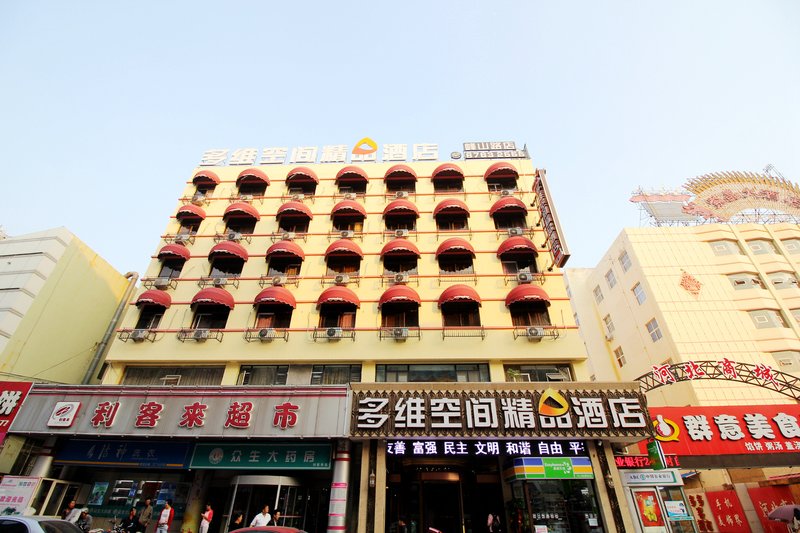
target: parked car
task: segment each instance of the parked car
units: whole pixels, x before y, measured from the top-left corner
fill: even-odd
[[[234,530],[228,533],[307,533],[304,531],[294,527],[278,526],[262,526],[258,527],[247,527]],[[6,532],[0,531],[0,533],[4,533]]]
[[[0,516],[0,533],[83,533],[82,530],[72,523],[67,521],[50,517],[40,516]]]

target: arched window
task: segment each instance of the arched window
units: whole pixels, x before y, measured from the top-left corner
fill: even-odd
[[[469,229],[468,221],[470,214],[469,210],[465,203],[460,200],[454,199],[448,199],[439,203],[434,209],[433,214],[436,221],[437,230],[442,231],[464,231]]]
[[[515,275],[519,273],[528,273],[533,274],[538,272],[536,261],[537,255],[536,248],[532,241],[524,237],[518,236],[513,236],[503,241],[498,248],[497,253],[497,257],[501,260],[504,274],[511,275]]]
[[[439,264],[440,275],[461,275],[474,274],[474,270],[473,261],[475,254],[474,250],[471,244],[465,240],[460,238],[451,238],[443,242],[436,251],[436,258]]]
[[[181,227],[177,231],[178,238],[175,238],[176,242],[193,242],[193,237],[198,232],[200,224],[206,217],[205,211],[199,207],[192,205],[184,205],[179,208],[176,217]]]
[[[239,198],[243,200],[252,200],[252,198],[264,196],[267,188],[271,183],[265,172],[255,168],[249,168],[242,171],[238,176],[236,182]]]
[[[319,180],[315,172],[306,167],[297,167],[288,173],[285,181],[287,188],[287,194],[290,196],[299,196],[295,199],[301,199],[300,195],[304,196],[308,195],[313,196],[317,187]]]
[[[404,327],[419,328],[419,314],[420,298],[416,291],[405,285],[395,285],[386,290],[381,297],[378,304],[381,314],[381,327],[386,328]]]
[[[317,308],[320,314],[318,332],[315,332],[315,337],[323,337],[333,340],[345,337],[351,339],[354,331],[357,310],[360,306],[360,300],[352,291],[345,287],[335,286],[323,291],[317,301]]]
[[[193,311],[192,330],[224,329],[230,312],[234,307],[234,301],[233,296],[222,288],[213,287],[209,287],[198,292],[192,300],[191,307]]]
[[[550,298],[542,288],[535,285],[519,285],[510,291],[506,298],[505,303],[510,312],[513,326],[518,327],[541,326],[551,326],[548,308],[550,305]]]
[[[481,299],[474,289],[465,285],[453,285],[441,293],[438,303],[441,310],[443,327],[476,327],[481,326],[481,322],[479,310],[481,305]]]
[[[416,222],[419,216],[418,208],[412,202],[402,199],[398,199],[389,203],[384,210],[383,214],[386,230],[392,232],[399,230],[412,231],[416,230]]]
[[[171,304],[171,298],[168,293],[157,290],[147,290],[138,297],[136,303],[140,313],[135,326],[134,330],[148,330],[157,329],[164,314],[165,310],[169,308]]]
[[[299,275],[300,269],[305,256],[303,250],[294,242],[286,240],[276,242],[266,251],[266,259],[268,263],[267,276],[271,278],[278,276],[294,277]]]
[[[236,241],[240,240],[241,235],[249,235],[254,233],[255,227],[260,218],[260,214],[252,205],[242,202],[237,202],[229,205],[226,209],[223,215],[223,220],[226,224],[226,238]]]
[[[517,169],[512,164],[504,162],[499,162],[490,166],[487,170],[484,175],[489,191],[495,192],[499,192],[503,190],[514,191],[518,188],[517,183],[519,176]]]
[[[405,274],[412,275],[417,274],[418,260],[420,256],[420,252],[415,245],[406,239],[399,238],[389,241],[383,248],[380,255],[383,262],[384,268],[384,276],[392,277],[398,274]]]
[[[292,313],[296,306],[296,301],[292,294],[286,289],[282,287],[268,287],[259,293],[254,300],[255,313],[256,313],[254,326],[257,330],[278,328],[281,329],[289,328],[291,323]]]
[[[523,229],[528,227],[527,220],[527,208],[524,202],[513,196],[509,196],[499,199],[490,209],[490,215],[493,219],[494,223],[496,229],[501,229],[518,228]]]
[[[335,181],[340,194],[345,195],[363,195],[366,191],[368,183],[368,178],[366,172],[357,166],[346,166],[337,173]]]
[[[194,175],[192,181],[195,187],[195,192],[192,198],[192,202],[196,204],[204,203],[211,195],[216,187],[221,181],[215,172],[208,170],[201,170]]]
[[[214,246],[209,253],[210,270],[208,277],[201,280],[201,284],[212,283],[216,286],[223,286],[230,283],[238,287],[238,280],[234,283],[231,278],[235,279],[240,276],[245,263],[249,258],[248,253],[244,247],[232,241],[223,241]]]
[[[405,165],[395,165],[386,172],[384,179],[387,193],[396,193],[401,192],[410,193],[414,193],[417,179],[417,176],[413,169]]]
[[[432,181],[435,193],[451,193],[464,191],[464,173],[458,166],[450,163],[445,163],[436,168],[432,174]]]
[[[181,244],[168,244],[161,249],[157,256],[161,264],[157,277],[167,279],[167,280],[180,277],[182,269],[186,261],[190,258],[190,254],[188,248]]]
[[[341,239],[332,243],[326,250],[325,255],[327,270],[326,276],[333,276],[346,275],[351,277],[359,275],[360,265],[363,258],[363,253],[358,245],[351,240]]]
[[[282,205],[278,210],[276,217],[279,228],[282,232],[297,233],[307,233],[310,221],[313,217],[310,208],[304,204],[296,201],[291,201]]]
[[[335,205],[331,212],[332,226],[332,231],[340,233],[345,232],[361,233],[363,230],[363,223],[366,216],[366,212],[363,206],[357,202],[352,200],[343,200]],[[350,233],[341,235],[344,237],[353,237]]]

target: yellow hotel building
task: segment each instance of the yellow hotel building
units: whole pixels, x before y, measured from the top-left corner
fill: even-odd
[[[190,177],[160,240],[105,363],[101,387],[74,390],[38,389],[38,409],[14,428],[29,434],[67,434],[84,439],[56,445],[54,464],[64,478],[83,481],[71,494],[101,517],[150,497],[155,502],[174,499],[182,529],[196,530],[203,501],[215,508],[212,532],[249,524],[265,503],[282,512],[281,523],[312,531],[423,533],[431,528],[449,533],[485,532],[488,514],[497,514],[507,531],[531,531],[535,525],[609,532],[628,523],[628,512],[612,511],[613,479],[619,480],[608,443],[639,441],[650,423],[638,411],[638,388],[628,384],[590,384],[586,353],[573,318],[560,267],[567,255],[550,199],[542,196],[545,171],[535,169],[529,158],[440,162],[234,166],[198,167]],[[580,430],[564,396],[599,408],[592,431]],[[270,465],[280,446],[295,446],[278,468]],[[210,413],[222,395],[228,412]],[[530,398],[539,403],[540,420],[534,421]],[[257,421],[249,415],[268,409]],[[112,466],[106,453],[118,454]],[[183,445],[186,456],[173,457]]]

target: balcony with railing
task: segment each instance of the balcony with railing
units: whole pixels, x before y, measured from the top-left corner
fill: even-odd
[[[289,336],[289,330],[285,328],[270,328],[267,327],[263,328],[250,328],[244,331],[244,337],[247,342],[252,342],[256,341],[265,342],[270,342],[274,340],[281,339],[288,342]]]
[[[178,340],[182,342],[190,341],[203,342],[209,340],[217,340],[218,342],[222,342],[223,336],[223,331],[220,329],[192,328],[183,328],[178,331],[177,336]]]
[[[355,341],[356,329],[354,328],[334,327],[315,327],[312,333],[312,337],[315,342],[319,340],[336,341],[344,339],[349,339]]]

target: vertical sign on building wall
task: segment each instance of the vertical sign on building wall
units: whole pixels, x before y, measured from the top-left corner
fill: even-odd
[[[551,196],[545,178],[545,169],[537,169],[534,184],[534,192],[538,200],[538,205],[541,218],[541,223],[550,246],[553,259],[554,265],[561,268],[565,265],[570,255],[563,237],[563,233],[554,208],[552,204]]]
[[[3,442],[11,424],[30,390],[32,382],[0,382],[0,445]]]

